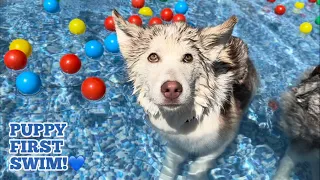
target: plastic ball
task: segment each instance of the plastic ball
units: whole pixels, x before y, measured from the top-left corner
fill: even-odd
[[[56,0],[44,0],[43,5],[43,6],[45,10],[46,11],[50,13],[55,13],[59,11],[60,9],[59,2]]]
[[[131,3],[133,7],[138,8],[142,8],[144,6],[145,2],[145,0],[131,0]]]
[[[79,35],[85,33],[86,29],[86,25],[85,24],[81,19],[76,18],[74,19],[71,21],[70,21],[69,25],[69,29],[72,34]]]
[[[81,68],[81,60],[74,54],[65,54],[60,60],[60,67],[62,71],[68,74],[74,74],[78,72]]]
[[[301,24],[300,27],[300,32],[307,34],[311,32],[312,30],[312,24],[308,22],[305,22]]]
[[[296,2],[294,6],[295,6],[295,8],[299,9],[303,9],[304,7],[304,3],[302,2]]]
[[[320,5],[320,0],[317,0],[316,4],[319,5]]]
[[[173,17],[173,11],[169,8],[164,8],[161,12],[160,14],[161,18],[165,21],[171,21]]]
[[[105,94],[106,90],[106,86],[104,82],[104,81],[99,78],[95,77],[90,77],[86,79],[82,82],[81,89],[82,94],[86,99],[91,100],[99,100],[103,98]]]
[[[277,15],[283,15],[286,11],[286,10],[285,6],[281,5],[277,5],[275,8],[275,10],[274,10]]]
[[[185,22],[186,20],[185,16],[182,14],[176,14],[175,16],[174,14],[173,21],[173,22],[177,22],[181,21]]]
[[[146,16],[152,16],[153,14],[153,12],[151,8],[149,7],[143,7],[137,12],[140,14]]]
[[[115,53],[117,53],[121,50],[119,50],[119,46],[116,33],[112,33],[105,39],[104,43],[106,48],[109,52]]]
[[[32,72],[28,71],[24,72],[23,72],[17,76],[16,81],[16,86],[19,92],[26,95],[31,95],[36,93],[39,92],[39,91],[41,87],[41,81],[40,77],[36,74]]]
[[[320,25],[320,16],[318,16],[315,21],[316,24],[319,25]]]
[[[103,46],[99,41],[95,40],[92,40],[88,42],[85,45],[85,52],[87,56],[92,58],[95,59],[101,57],[103,54],[104,50]]]
[[[316,3],[318,1],[316,0],[308,0],[308,2],[312,3]]]
[[[31,55],[32,51],[32,47],[31,45],[27,40],[23,39],[18,39],[14,40],[10,43],[9,50],[19,50],[25,53],[28,58]]]
[[[104,24],[105,28],[110,31],[115,31],[115,25],[114,20],[112,16],[109,16],[105,19]]]
[[[18,50],[10,50],[5,54],[4,58],[4,62],[7,68],[15,70],[20,70],[25,68],[27,64],[27,57],[22,51]]]
[[[150,19],[149,22],[149,26],[151,26],[157,24],[162,24],[163,23],[161,19],[162,18],[156,17],[154,17]]]
[[[175,12],[178,14],[185,14],[187,12],[188,8],[188,6],[186,2],[184,1],[178,1],[175,6]]]
[[[267,0],[268,2],[273,3],[277,0]]]
[[[136,24],[137,26],[141,26],[142,24],[142,20],[140,16],[138,15],[133,15],[128,18],[128,22],[133,23],[131,24]]]

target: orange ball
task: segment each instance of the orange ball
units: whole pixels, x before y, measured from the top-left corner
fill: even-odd
[[[103,80],[99,78],[95,77],[90,77],[86,79],[85,79],[82,84],[81,89],[82,94],[86,99],[91,100],[99,100],[103,98],[106,92],[106,86]]]
[[[104,24],[105,28],[110,31],[115,31],[115,24],[112,16],[109,16],[105,19]]]
[[[131,2],[132,6],[136,8],[140,8],[144,7],[145,1],[146,0],[132,0]]]
[[[181,21],[185,22],[186,20],[185,16],[182,14],[177,14],[173,16],[173,22],[177,22]]]
[[[6,66],[10,69],[16,70],[20,70],[26,67],[27,63],[27,57],[25,53],[19,50],[10,50],[5,54],[4,58],[4,62]]]
[[[67,54],[63,56],[60,61],[60,68],[61,68],[63,72],[70,74],[74,74],[80,70],[81,68],[81,60],[74,54]]]
[[[286,7],[283,5],[279,5],[277,6],[276,6],[275,10],[274,10],[277,15],[283,15],[286,11]]]
[[[149,22],[149,26],[151,26],[157,24],[162,24],[162,20],[158,17],[154,17],[150,19]]]
[[[142,20],[140,16],[138,15],[133,15],[128,18],[128,22],[133,23],[131,24],[136,24],[137,26],[141,26],[142,24]]]
[[[161,18],[165,21],[171,21],[173,17],[173,11],[169,8],[164,8],[161,12],[160,14]]]

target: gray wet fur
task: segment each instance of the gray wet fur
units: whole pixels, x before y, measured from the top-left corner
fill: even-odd
[[[320,64],[317,67],[307,71],[303,76],[299,84],[291,90],[287,92],[282,96],[281,105],[283,111],[281,120],[280,125],[283,129],[285,133],[289,136],[292,141],[303,141],[311,146],[311,147],[320,148]]]
[[[283,94],[281,101],[282,116],[281,116],[280,125],[291,141],[286,151],[280,162],[280,164],[274,177],[272,178],[275,180],[289,180],[296,164],[302,162],[309,162],[312,175],[312,180],[319,180],[320,162],[320,64],[306,71],[297,85],[289,91]]]

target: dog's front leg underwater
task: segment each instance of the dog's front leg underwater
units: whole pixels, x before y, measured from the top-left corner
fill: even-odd
[[[173,146],[169,144],[168,143],[166,150],[166,155],[161,171],[159,179],[162,180],[175,180],[180,172],[181,170],[180,165],[186,160],[188,156],[184,151],[181,151]]]

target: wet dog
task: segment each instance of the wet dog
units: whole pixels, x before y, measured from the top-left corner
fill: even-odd
[[[234,15],[223,23],[217,26],[200,29],[191,27],[184,22],[180,22],[162,25],[155,25],[147,27],[140,27],[125,21],[118,12],[114,10],[113,15],[120,50],[126,61],[129,77],[134,86],[134,92],[138,97],[138,101],[148,115],[152,125],[168,142],[166,155],[161,172],[160,179],[175,179],[180,172],[179,165],[185,161],[191,155],[197,157],[190,166],[188,173],[190,179],[208,179],[207,173],[212,167],[216,158],[220,155],[234,138],[237,133],[241,118],[257,88],[258,80],[256,70],[248,55],[248,48],[242,40],[232,36],[233,29],[238,20]]]
[[[280,125],[290,139],[290,143],[282,160],[274,178],[276,180],[290,180],[290,175],[297,163],[306,161],[310,162],[311,166],[313,180],[319,180],[320,148],[320,64],[318,66],[307,71],[302,78],[298,85],[282,95],[281,102],[282,115],[281,118]]]

